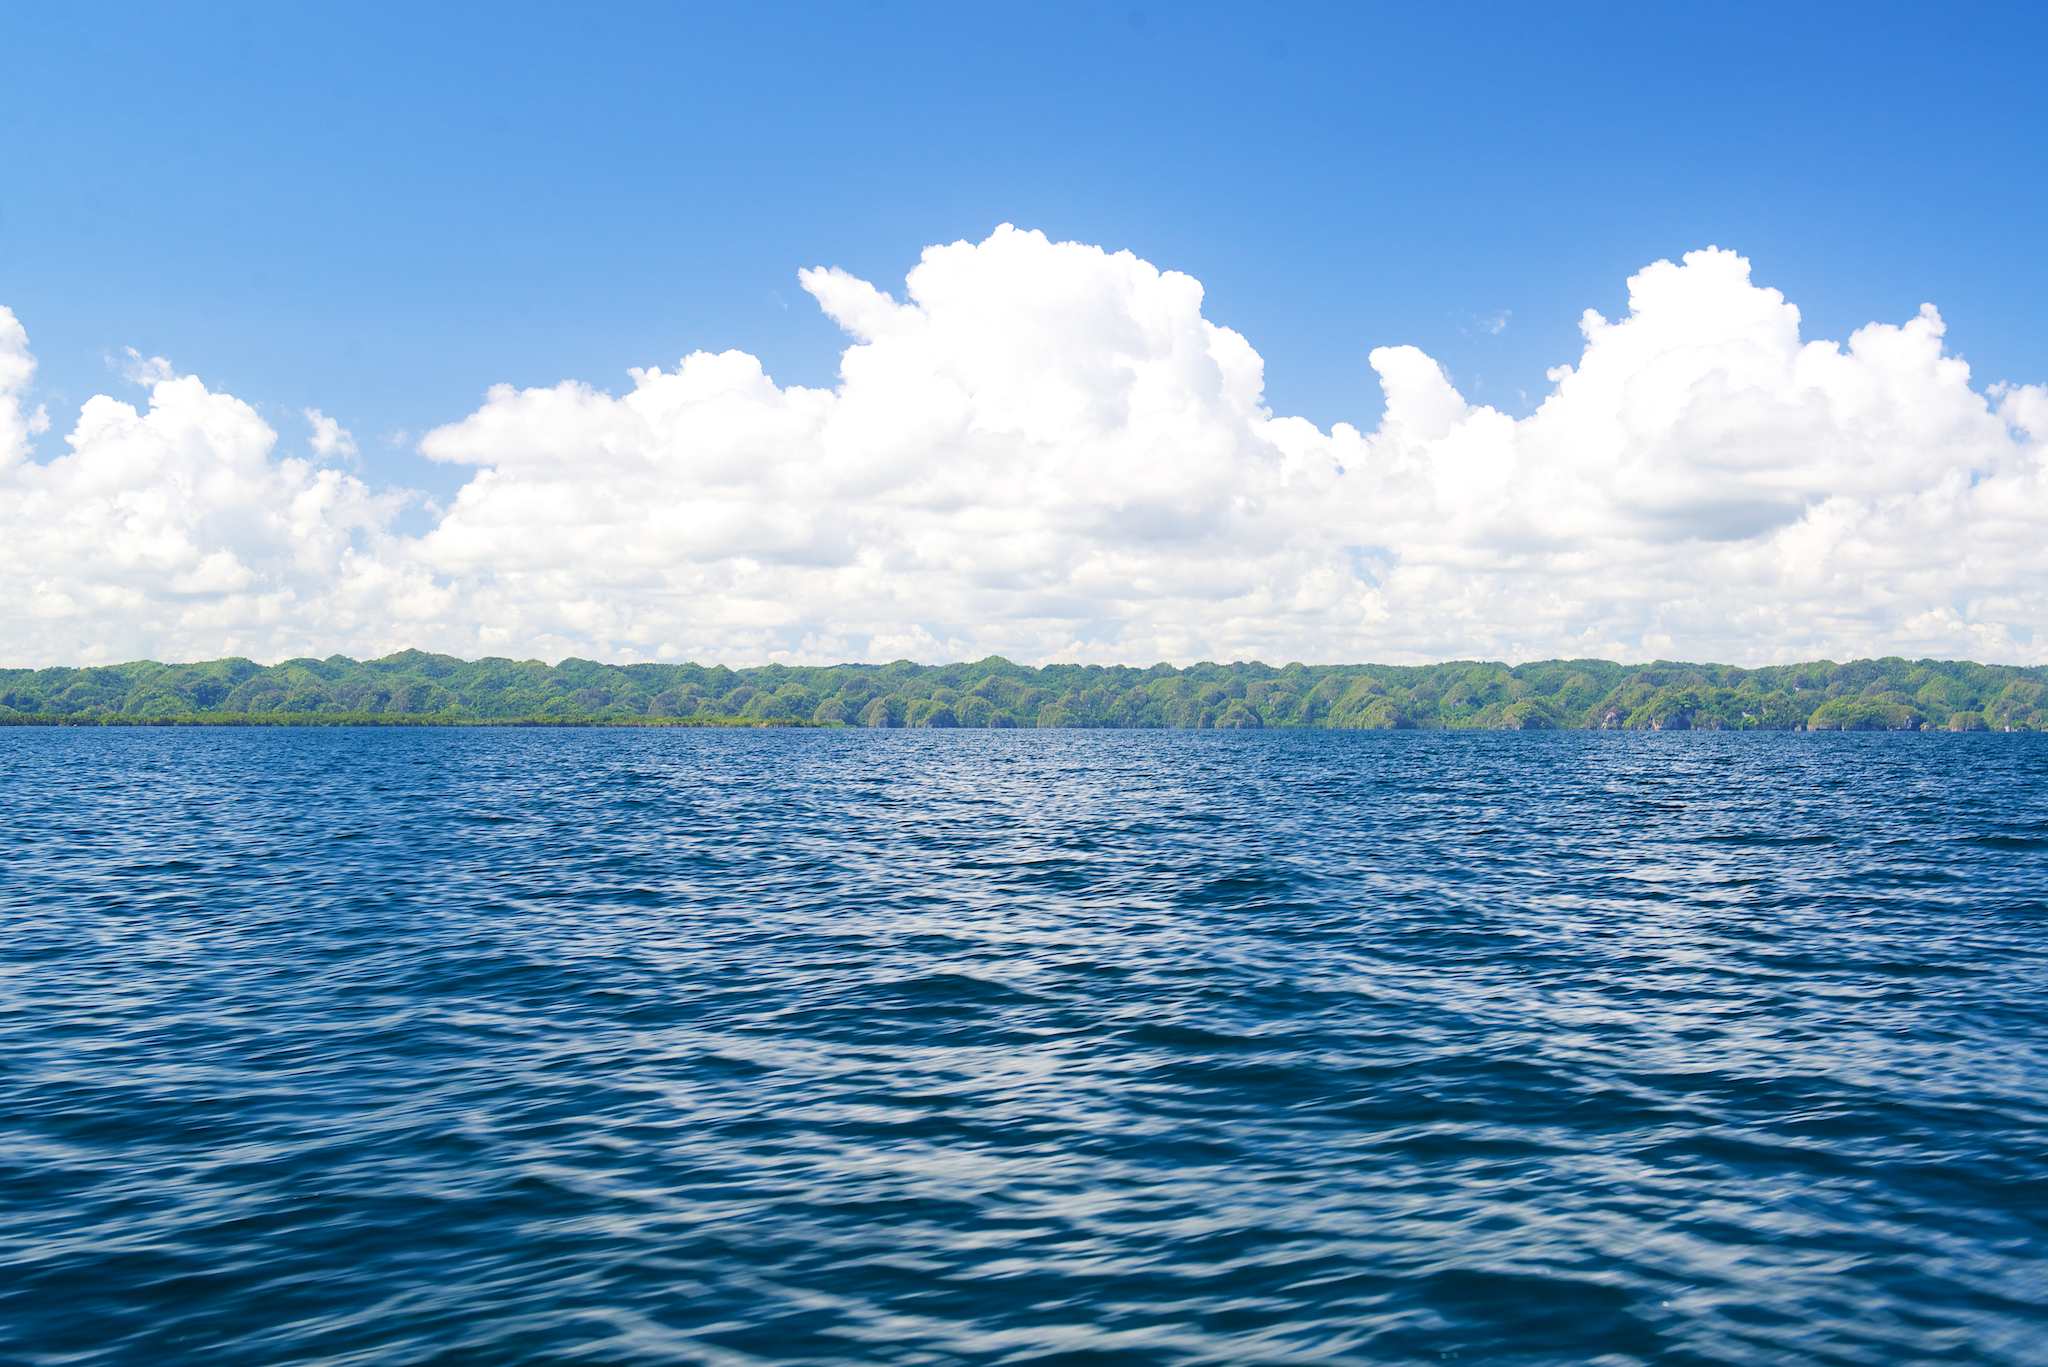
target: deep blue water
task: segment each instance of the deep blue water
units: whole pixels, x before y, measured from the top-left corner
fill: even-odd
[[[10,1363],[811,1362],[2048,1362],[2048,738],[1981,736],[14,730],[0,733],[0,1359]]]

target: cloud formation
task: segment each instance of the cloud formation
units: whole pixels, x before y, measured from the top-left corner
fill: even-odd
[[[353,464],[359,457],[359,449],[353,434],[335,419],[323,413],[319,408],[303,409],[303,415],[310,428],[309,445],[314,455],[322,460]]]
[[[479,408],[422,439],[426,457],[475,472],[420,535],[395,530],[404,497],[335,467],[355,446],[338,422],[310,409],[310,458],[277,454],[278,436],[246,404],[151,363],[145,411],[103,396],[86,403],[60,457],[29,459],[31,360],[18,322],[0,309],[0,651],[10,662],[379,651],[413,644],[465,654],[756,661],[918,658],[1384,660],[1572,655],[1741,661],[1894,653],[2048,661],[2048,467],[2048,388],[1974,386],[1935,312],[1857,330],[1845,344],[1801,340],[1798,311],[1733,253],[1709,249],[1634,275],[1626,317],[1583,316],[1584,347],[1526,419],[1466,401],[1434,359],[1409,346],[1370,352],[1387,404],[1374,431],[1274,414],[1263,400],[1263,362],[1245,338],[1204,318],[1200,283],[1131,256],[1005,227],[981,241],[929,248],[897,297],[836,269],[804,270],[800,284],[850,338],[833,389],[778,385],[750,354],[697,352],[612,394],[580,383],[491,391]]]

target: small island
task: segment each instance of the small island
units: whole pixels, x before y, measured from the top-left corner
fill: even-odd
[[[187,664],[141,662],[97,667],[0,670],[0,725],[497,725],[804,726],[894,728],[1470,729],[2048,731],[2048,668],[1892,658],[1761,667],[1565,660],[1521,664],[1455,662],[1417,666],[1205,663],[1186,666],[1018,665],[996,656],[973,663],[749,667],[461,659],[411,650],[372,660],[300,658],[268,666],[237,658]]]

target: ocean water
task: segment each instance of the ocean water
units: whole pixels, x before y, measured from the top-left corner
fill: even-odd
[[[1452,735],[351,730],[0,731],[0,1361],[11,1363],[2048,1362],[2048,738],[2003,736]]]

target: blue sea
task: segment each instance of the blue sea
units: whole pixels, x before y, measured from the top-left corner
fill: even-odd
[[[2048,1363],[2048,738],[2016,736],[140,729],[0,731],[0,1360],[10,1364],[789,1363]]]

